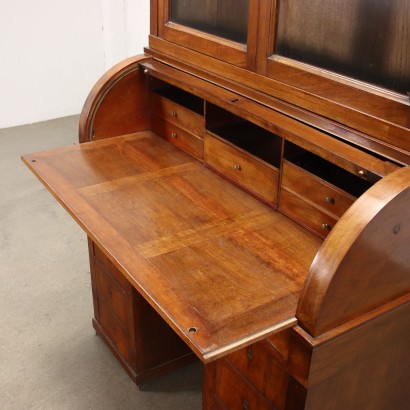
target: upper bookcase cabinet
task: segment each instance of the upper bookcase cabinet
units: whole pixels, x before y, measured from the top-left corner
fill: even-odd
[[[255,60],[255,55],[248,51],[256,49],[257,24],[258,0],[158,0],[158,31],[159,37],[171,42],[242,68],[254,68]]]
[[[270,7],[266,2],[259,18],[269,15],[271,20],[269,25],[260,24],[259,41],[263,48],[258,51],[257,72],[289,86],[290,101],[310,110],[395,145],[409,150],[410,108],[410,0],[343,0],[271,0]],[[296,93],[302,92],[305,103]]]
[[[348,128],[353,132],[365,135],[406,151],[410,152],[410,0],[286,0],[151,0],[151,26],[150,49],[157,56],[192,67],[203,75],[213,75],[212,81],[228,84],[230,88],[269,105],[268,99],[273,97]],[[258,91],[259,95],[250,96],[249,90]],[[325,131],[332,132],[330,124]]]
[[[342,3],[338,0],[301,0],[297,1],[281,0],[278,4],[278,19],[276,35],[274,60],[286,62],[285,58],[310,65],[315,67],[371,84],[405,95],[410,91],[410,59],[409,0],[346,0]]]

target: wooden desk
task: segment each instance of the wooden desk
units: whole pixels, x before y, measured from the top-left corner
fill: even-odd
[[[94,305],[94,327],[136,383],[142,383],[199,357],[204,364],[203,409],[369,409],[405,409],[410,401],[410,206],[410,110],[406,96],[273,54],[278,18],[285,16],[281,28],[294,23],[285,19],[298,11],[297,1],[282,15],[279,0],[241,2],[242,7],[220,9],[232,33],[226,38],[198,30],[196,21],[208,22],[218,15],[210,2],[151,0],[151,36],[146,54],[125,60],[107,72],[92,89],[80,117],[80,145],[24,156],[24,161],[88,234]],[[376,61],[390,61],[392,77],[382,79],[384,86],[394,86],[402,93],[408,73],[406,30],[389,37],[398,43],[389,55],[390,47],[377,47]],[[332,7],[323,8],[310,4],[312,22],[318,13],[332,13]],[[400,19],[404,23],[410,8],[402,1]],[[238,43],[232,35],[237,31],[246,44]],[[309,40],[317,46],[316,30]],[[382,76],[388,64],[376,68]],[[337,30],[327,24],[337,41]]]
[[[48,188],[69,211],[91,238],[122,274],[205,363],[253,341],[265,338],[272,333],[296,324],[295,314],[300,292],[310,265],[321,244],[321,240],[281,214],[271,209],[205,167],[199,162],[149,131],[27,156],[25,160]]]

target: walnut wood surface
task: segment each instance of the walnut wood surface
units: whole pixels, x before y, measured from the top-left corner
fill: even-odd
[[[80,116],[79,133],[79,141],[83,142],[128,134],[149,129],[149,120],[148,91],[145,77],[138,68],[140,63],[149,57],[141,55],[124,60],[116,65],[101,77],[90,92],[85,103]]]
[[[174,67],[166,65],[158,61],[152,59],[142,62],[144,69],[148,70],[148,74],[188,91],[192,92],[196,95],[262,127],[281,137],[294,143],[336,164],[352,173],[356,174],[361,170],[366,170],[369,179],[375,176],[384,176],[395,170],[399,166],[378,158],[366,152],[332,137],[297,121],[292,118],[258,103],[247,97],[237,94],[230,90],[211,83],[189,73],[183,72]]]
[[[289,190],[312,202],[321,209],[324,209],[337,217],[342,216],[355,200],[353,196],[339,189],[316,176],[313,175],[288,161],[284,160],[282,170],[282,177],[281,184]]]
[[[410,261],[410,168],[406,167],[395,172],[372,187],[354,203],[339,221],[324,243],[312,266],[300,299],[297,316],[301,327],[313,336],[318,336],[342,324],[410,292],[410,277],[409,273]]]
[[[168,59],[190,65],[201,72],[200,76],[215,75],[228,79],[233,83],[247,86],[264,94],[272,96],[365,133],[396,147],[410,151],[409,138],[410,131],[408,98],[405,94],[398,94],[352,79],[318,69],[305,68],[303,64],[292,63],[284,63],[274,52],[278,12],[280,4],[278,0],[269,0],[261,2],[250,2],[248,46],[242,51],[242,55],[236,55],[237,50],[236,43],[229,44],[227,40],[213,36],[210,38],[199,31],[168,23],[168,0],[162,0],[158,5],[160,14],[158,36],[150,36],[150,53],[161,59]],[[406,62],[406,41],[408,37],[408,30],[402,29],[399,34],[402,40],[402,46],[398,42],[398,49],[385,52],[383,59],[388,61],[392,51],[396,54],[396,59]]]
[[[129,136],[114,138],[26,156],[23,160],[79,223],[94,242],[98,245],[130,282],[203,361],[212,360],[295,323],[295,313],[300,290],[310,265],[321,243],[319,239],[282,215],[270,209],[224,180],[184,153],[149,131]]]
[[[96,331],[103,339],[134,382],[139,384],[164,374],[196,359],[189,348],[134,288],[124,276],[96,245],[89,238],[90,264],[95,313],[93,321],[93,325]]]
[[[299,335],[294,333],[290,345],[290,357],[288,367],[291,374],[288,402],[295,405],[289,408],[317,410],[324,408],[332,410],[356,409],[373,410],[383,410],[388,409],[401,410],[407,408],[410,398],[410,391],[408,383],[410,371],[410,363],[408,359],[408,347],[410,343],[410,331],[408,325],[410,318],[410,300],[408,296],[398,299],[398,303],[387,306],[359,325],[347,327],[337,337],[312,344],[299,330]]]
[[[248,154],[241,151],[212,136],[207,134],[204,143],[204,155],[205,163],[212,168],[226,177],[233,182],[241,186],[246,190],[253,193],[268,203],[276,207],[277,199],[279,172],[276,168],[252,157]]]

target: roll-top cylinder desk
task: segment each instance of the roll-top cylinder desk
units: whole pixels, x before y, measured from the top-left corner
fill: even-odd
[[[325,2],[273,0],[209,1],[151,0],[151,32],[145,54],[124,60],[106,73],[92,89],[80,117],[79,145],[23,156],[24,162],[85,231],[88,237],[94,307],[93,326],[135,383],[140,384],[199,358],[204,364],[203,409],[405,409],[410,403],[410,117],[409,91],[410,87],[410,4],[404,1],[381,3],[347,1],[342,12],[336,0]]]

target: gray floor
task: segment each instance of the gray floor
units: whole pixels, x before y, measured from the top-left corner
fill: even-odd
[[[131,381],[91,327],[92,307],[90,277],[87,256],[85,234],[23,164],[19,158],[23,154],[76,143],[78,117],[74,116],[31,125],[0,130],[0,409],[201,409],[201,368],[199,364],[193,364],[148,384],[143,390],[139,390]]]

